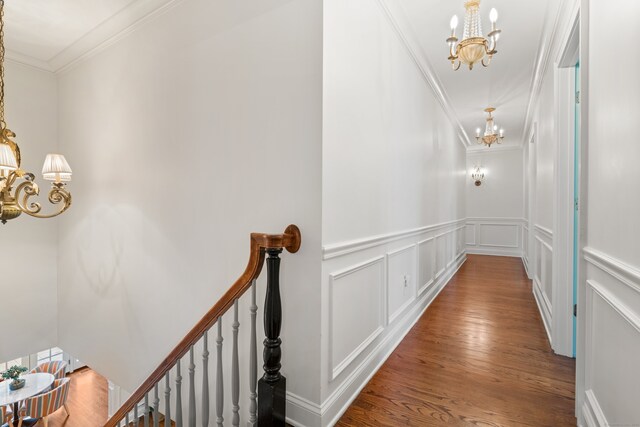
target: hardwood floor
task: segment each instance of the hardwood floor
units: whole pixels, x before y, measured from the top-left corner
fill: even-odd
[[[512,258],[469,255],[467,261],[364,389],[339,421],[337,426],[524,426],[547,427],[575,426],[574,403],[575,360],[555,355],[550,349],[529,281],[519,258]]]
[[[69,375],[71,382],[67,404],[69,411],[69,417],[62,408],[50,416],[48,423],[49,427],[98,427],[103,425],[107,421],[108,401],[108,389],[107,380],[91,369],[83,368]],[[40,422],[36,425],[40,426],[44,423]]]

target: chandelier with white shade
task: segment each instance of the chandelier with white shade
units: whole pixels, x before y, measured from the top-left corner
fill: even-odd
[[[492,114],[495,110],[495,108],[489,107],[484,110],[488,115],[486,122],[484,134],[481,134],[481,128],[476,128],[476,139],[479,144],[483,144],[489,147],[495,143],[502,144],[504,137],[504,128],[498,128],[498,126],[495,122],[494,118]]]
[[[495,8],[492,8],[490,12],[491,29],[486,38],[483,35],[480,14],[479,15],[480,0],[468,0],[464,5],[466,10],[465,14],[463,38],[459,43],[456,34],[456,29],[459,23],[457,15],[453,16],[450,22],[451,32],[451,36],[446,40],[450,49],[449,59],[454,70],[458,70],[462,63],[467,64],[471,71],[475,63],[481,62],[483,66],[487,67],[492,59],[493,55],[497,53],[496,47],[501,31],[496,26],[498,14]]]
[[[14,140],[16,134],[8,128],[5,121],[4,60],[5,55],[4,40],[4,0],[0,0],[0,220],[4,225],[9,220],[15,219],[23,213],[39,218],[48,218],[56,216],[67,210],[71,205],[72,200],[71,195],[65,188],[66,183],[71,180],[72,171],[64,156],[60,154],[47,154],[42,171],[44,179],[53,182],[48,195],[49,202],[57,207],[52,213],[41,213],[41,204],[30,200],[31,197],[39,195],[39,187],[34,181],[36,175],[21,169],[21,157],[20,148]]]

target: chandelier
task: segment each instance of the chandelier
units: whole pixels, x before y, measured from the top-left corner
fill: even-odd
[[[13,139],[17,135],[7,127],[4,115],[5,106],[4,75],[4,59],[5,55],[4,40],[4,0],[0,0],[0,220],[4,225],[9,220],[16,218],[23,213],[39,218],[48,218],[56,216],[64,212],[70,207],[72,200],[71,195],[65,188],[65,183],[71,180],[72,171],[64,156],[59,154],[50,154],[46,156],[42,172],[44,179],[52,182],[52,187],[48,195],[49,202],[58,207],[55,212],[46,214],[41,212],[41,204],[28,200],[33,196],[39,195],[39,186],[34,182],[35,174],[21,170],[21,158],[20,149]]]
[[[486,67],[488,66],[493,56],[497,52],[496,48],[501,30],[497,29],[496,24],[498,17],[497,9],[492,8],[490,12],[490,20],[492,25],[492,29],[487,38],[483,37],[482,30],[481,21],[479,13],[480,0],[468,0],[464,5],[466,10],[464,26],[463,39],[458,44],[458,39],[455,34],[458,23],[458,19],[457,14],[453,16],[450,22],[451,31],[451,36],[446,40],[450,49],[449,59],[454,70],[459,70],[461,63],[468,64],[470,70],[472,70],[475,63],[481,61],[482,65]],[[485,63],[485,55],[487,59]]]
[[[488,115],[486,122],[485,130],[484,135],[481,135],[481,128],[476,128],[476,139],[479,144],[484,144],[490,147],[494,143],[501,144],[504,138],[504,129],[500,128],[498,132],[498,127],[495,123],[492,114],[495,110],[495,108],[489,107],[484,110]]]

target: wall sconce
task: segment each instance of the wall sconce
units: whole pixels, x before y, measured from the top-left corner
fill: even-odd
[[[484,180],[484,172],[480,166],[476,166],[473,171],[472,170],[471,176],[474,181],[475,186],[479,186],[481,185],[483,180]]]

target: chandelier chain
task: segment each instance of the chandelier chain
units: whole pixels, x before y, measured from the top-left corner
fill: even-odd
[[[5,53],[4,38],[4,0],[0,0],[0,122],[1,130],[6,129],[5,114],[5,104],[4,97],[5,99],[4,76],[5,69],[4,66]]]

